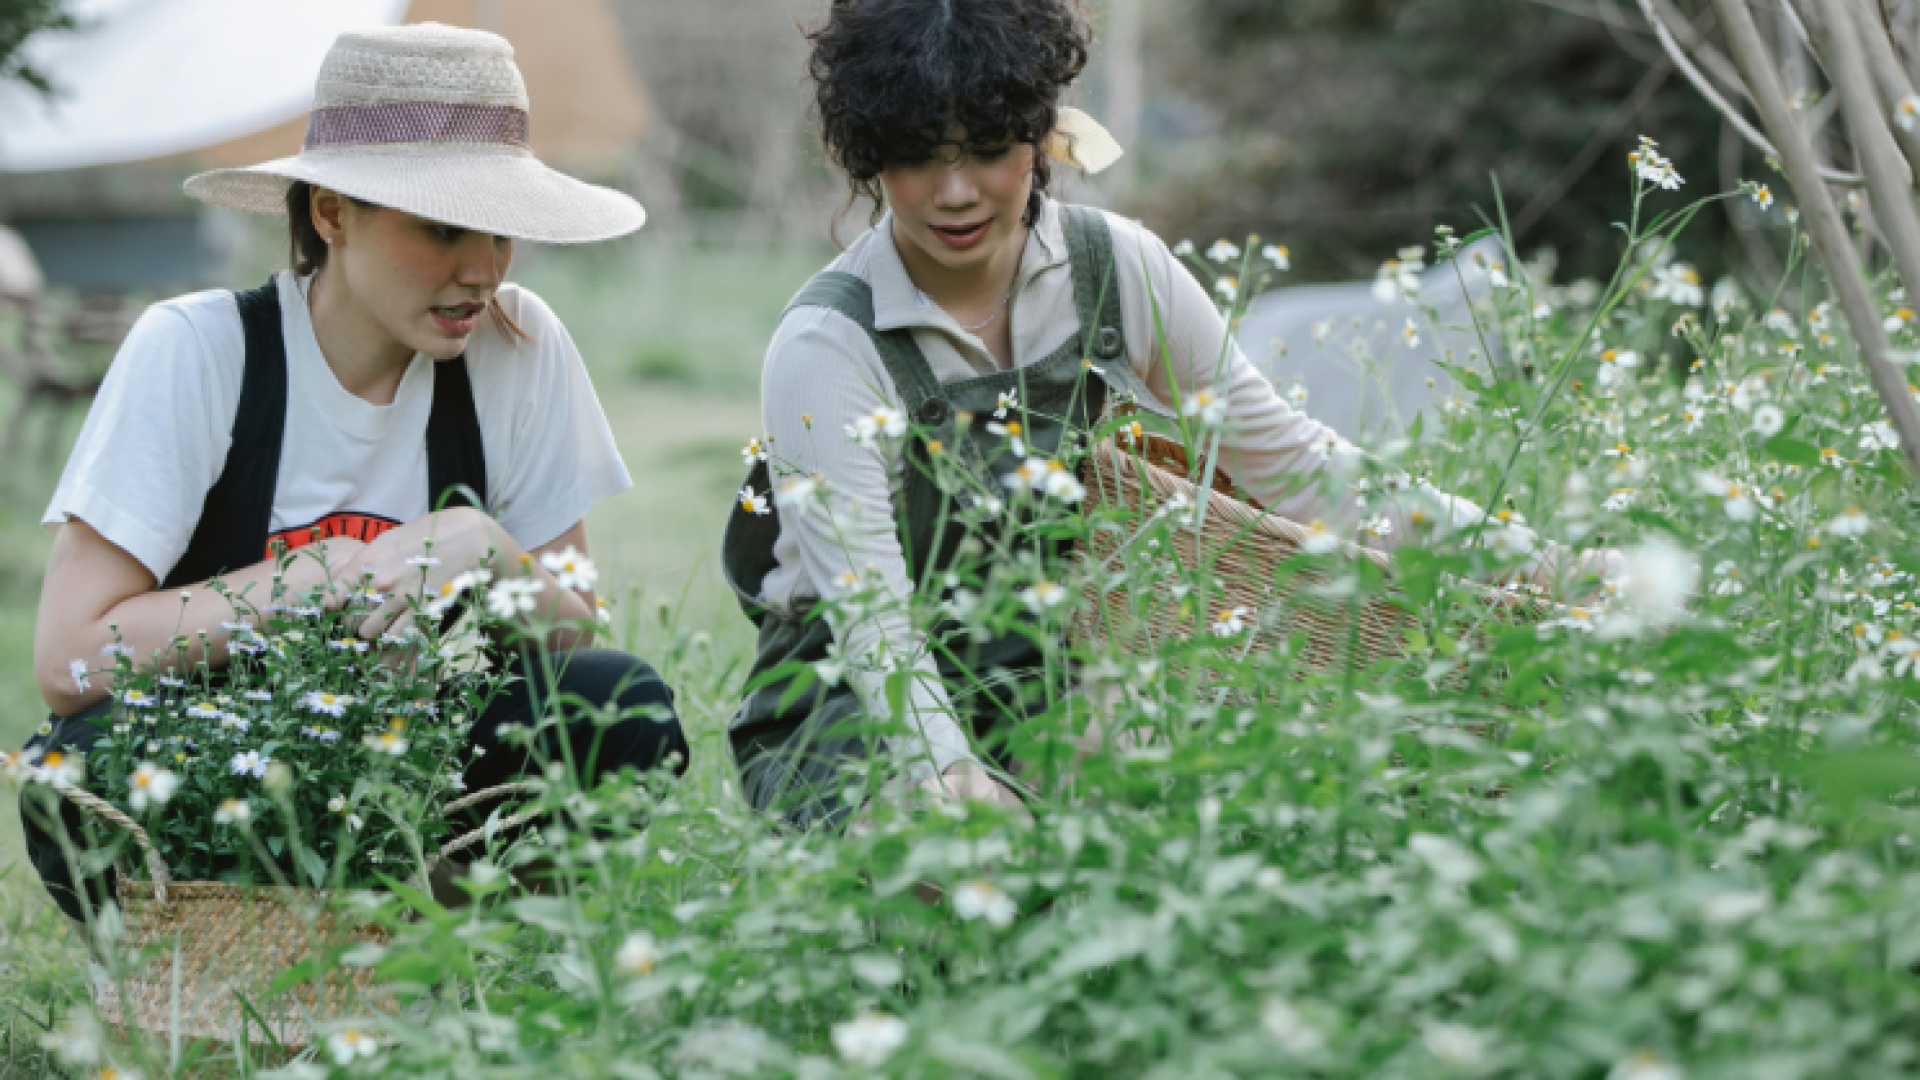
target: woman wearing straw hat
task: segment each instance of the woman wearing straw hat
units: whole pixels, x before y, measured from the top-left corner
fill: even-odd
[[[1030,691],[1046,684],[1030,631],[985,641],[952,634],[932,646],[897,603],[857,618],[822,612],[822,603],[875,587],[901,602],[964,549],[942,531],[969,514],[934,482],[929,449],[1013,469],[1027,454],[1053,454],[1067,420],[1084,426],[1112,398],[1165,414],[1171,402],[1200,403],[1225,433],[1223,467],[1273,513],[1304,523],[1319,519],[1354,536],[1359,500],[1323,498],[1319,476],[1340,474],[1361,452],[1286,402],[1233,343],[1216,304],[1161,241],[1134,221],[1053,200],[1045,193],[1055,166],[1101,170],[1122,151],[1091,118],[1059,102],[1087,61],[1091,34],[1079,0],[833,0],[825,23],[811,34],[810,69],[828,155],[884,214],[794,300],[768,349],[762,387],[764,430],[809,499],[783,498],[765,458],[755,464],[725,537],[724,566],[744,608],[762,627],[756,677],[798,661],[845,672],[845,681],[775,682],[748,695],[729,728],[748,801],[801,825],[838,822],[851,811],[842,773],[876,749],[855,725],[876,718],[898,732],[884,747],[920,789],[1017,804],[1002,772],[1008,723],[1049,705]],[[1421,496],[1443,528],[1482,520],[1472,503],[1433,492]],[[1409,532],[1393,508],[1367,541],[1392,545]],[[826,513],[819,492],[839,501]]]
[[[295,559],[286,580],[299,589],[338,575],[372,574],[372,588],[391,597],[425,573],[429,591],[482,565],[538,577],[542,616],[553,621],[557,684],[536,689],[618,707],[625,719],[609,728],[571,717],[563,730],[575,759],[600,772],[688,761],[669,691],[645,662],[617,651],[586,649],[597,610],[592,588],[563,588],[538,556],[587,550],[587,509],[632,486],[579,354],[555,314],[534,294],[504,281],[516,240],[583,244],[639,229],[645,213],[629,196],[569,179],[543,165],[529,150],[526,93],[507,41],[490,34],[429,24],[343,33],[323,62],[304,149],[292,158],[190,178],[187,194],[215,205],[288,216],[294,265],[255,290],[197,293],[153,306],[118,353],[43,520],[56,533],[36,625],[35,667],[53,727],[29,749],[90,746],[111,703],[106,679],[80,686],[67,672],[73,657],[97,657],[116,631],[137,656],[151,656],[183,629],[208,628],[190,642],[186,663],[224,664],[228,601],[201,586],[211,578],[264,595],[275,569],[269,546],[325,539],[325,559]],[[501,725],[533,719],[535,688],[515,682],[473,726],[477,754],[465,777],[470,790],[503,782],[526,765],[525,751],[497,744]],[[66,911],[80,912],[58,844],[29,820],[29,842],[36,866]],[[396,599],[379,608],[359,631],[369,642],[403,627],[410,616]]]

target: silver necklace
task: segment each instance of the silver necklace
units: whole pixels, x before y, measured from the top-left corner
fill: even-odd
[[[1001,304],[996,309],[994,313],[985,320],[975,325],[962,327],[963,331],[970,333],[975,333],[993,323],[1006,309],[1010,302],[1013,286],[1011,285]]]

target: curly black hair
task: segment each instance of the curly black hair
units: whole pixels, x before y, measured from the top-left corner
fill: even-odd
[[[807,68],[814,82],[822,136],[829,158],[847,172],[851,191],[843,215],[861,195],[874,201],[876,223],[883,198],[877,176],[888,166],[924,161],[946,142],[949,127],[958,125],[970,146],[1039,145],[1055,129],[1060,93],[1078,77],[1088,62],[1093,30],[1080,0],[832,0],[825,23],[807,34],[812,46]],[[1035,153],[1033,190],[1024,220],[1031,225],[1052,174],[1045,154]]]

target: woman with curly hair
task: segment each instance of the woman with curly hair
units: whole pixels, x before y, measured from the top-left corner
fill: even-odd
[[[762,395],[765,430],[795,471],[834,495],[833,514],[790,498],[777,512],[758,497],[773,477],[759,460],[726,533],[724,565],[745,609],[762,625],[756,675],[796,660],[846,665],[846,682],[798,692],[786,681],[751,692],[729,728],[748,801],[802,826],[839,823],[850,810],[840,773],[875,749],[853,725],[877,720],[904,732],[886,744],[919,788],[1017,805],[1001,771],[1005,726],[1045,705],[1032,699],[1040,658],[1027,633],[981,643],[956,634],[931,643],[896,603],[881,615],[820,617],[821,602],[875,587],[903,601],[920,581],[949,569],[956,548],[940,532],[957,512],[928,469],[929,445],[939,442],[954,458],[1007,464],[1009,407],[1030,453],[1054,453],[1064,428],[1087,425],[1107,400],[1126,399],[1154,413],[1204,394],[1225,407],[1223,467],[1273,513],[1351,526],[1360,516],[1352,497],[1329,504],[1315,478],[1354,460],[1360,451],[1289,405],[1234,345],[1210,296],[1152,232],[1113,214],[1057,202],[1047,194],[1056,164],[1098,169],[1120,153],[1101,128],[1060,100],[1088,62],[1091,29],[1078,0],[833,0],[825,23],[812,33],[810,66],[825,146],[857,195],[876,204],[874,224],[800,293],[781,321],[764,363]],[[1469,524],[1481,513],[1466,501],[1438,496],[1441,520]],[[911,672],[906,693],[888,693],[889,676]],[[1373,543],[1397,542],[1406,530],[1381,528]],[[890,439],[909,420],[920,434]]]

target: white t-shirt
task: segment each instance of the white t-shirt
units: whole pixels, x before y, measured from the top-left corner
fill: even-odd
[[[154,305],[137,321],[109,370],[42,521],[51,529],[77,516],[163,580],[185,552],[208,492],[224,469],[241,390],[246,356],[242,325],[232,292],[207,290]],[[547,544],[577,523],[596,502],[632,486],[582,360],[560,320],[534,293],[507,283],[496,296],[532,341],[512,340],[483,315],[465,353],[485,452],[488,504],[500,525],[526,550]],[[433,396],[436,363],[416,353],[390,405],[371,404],[343,389],[318,349],[305,296],[306,281],[285,270],[276,275],[289,374],[286,423],[270,529],[297,547],[317,524],[325,535],[371,536],[429,511],[425,434]]]

